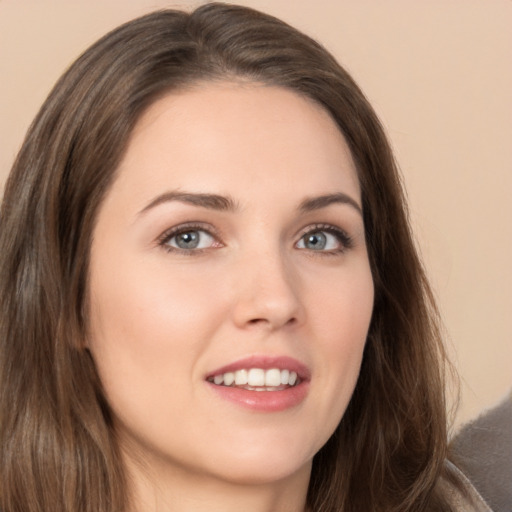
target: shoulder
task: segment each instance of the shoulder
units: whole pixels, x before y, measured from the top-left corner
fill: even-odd
[[[507,398],[495,407],[485,412],[481,416],[464,426],[455,437],[451,444],[451,456],[456,465],[460,468],[495,512],[511,512],[512,506],[512,392]]]
[[[443,483],[446,495],[453,509],[458,512],[492,512],[491,509],[465,475],[452,463],[448,461],[447,463],[448,469],[452,474],[456,475],[457,479],[462,485],[460,486],[445,480]]]

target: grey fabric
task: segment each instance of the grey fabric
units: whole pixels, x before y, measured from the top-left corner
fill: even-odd
[[[512,392],[503,402],[463,427],[451,443],[452,449],[452,458],[456,464],[463,472],[494,512],[512,512]]]
[[[447,466],[452,472],[456,473],[463,484],[463,489],[459,489],[445,481],[441,484],[444,484],[450,502],[453,508],[458,512],[493,512],[465,475],[454,465],[449,461],[447,461]]]

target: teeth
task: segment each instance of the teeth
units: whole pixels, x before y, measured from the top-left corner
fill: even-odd
[[[229,386],[230,386],[234,383],[235,379],[235,375],[233,372],[229,372],[219,376],[222,378],[221,383],[224,383],[224,385]]]
[[[280,370],[276,369],[271,369],[267,371],[266,371],[264,376],[264,380],[265,386],[272,387],[280,386],[281,384],[281,374]]]
[[[260,387],[265,385],[265,371],[261,369],[259,369],[253,368],[255,369],[250,369],[248,375],[248,381],[247,383],[251,386],[258,386]]]
[[[248,384],[248,374],[247,370],[239,370],[235,372],[235,384],[239,386],[240,385],[244,385]]]
[[[293,386],[298,384],[298,380],[297,373],[286,369],[280,370],[276,368],[265,370],[258,368],[236,370],[235,372],[227,372],[223,374],[215,375],[210,381],[217,385],[232,386],[247,386],[251,388],[258,388],[257,391],[262,391],[268,388],[276,388],[282,386]]]

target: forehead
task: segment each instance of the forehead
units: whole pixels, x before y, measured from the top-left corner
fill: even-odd
[[[255,187],[268,192],[286,184],[304,188],[313,187],[319,192],[328,192],[333,188],[340,188],[360,198],[359,183],[349,148],[340,130],[327,111],[312,100],[284,88],[250,83],[206,83],[184,91],[174,92],[160,99],[150,106],[135,126],[118,173],[120,184],[130,181],[139,194],[150,188],[196,188],[202,191],[229,192],[230,187],[245,190]]]

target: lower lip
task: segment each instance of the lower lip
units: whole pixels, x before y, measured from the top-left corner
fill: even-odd
[[[235,387],[221,386],[206,382],[217,395],[226,400],[248,409],[263,412],[276,412],[283,411],[298,406],[306,397],[308,390],[309,384],[306,380],[297,385],[283,390],[275,391],[253,391]]]

